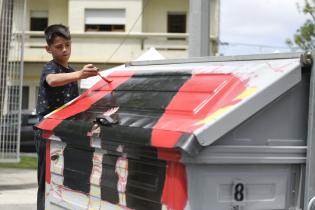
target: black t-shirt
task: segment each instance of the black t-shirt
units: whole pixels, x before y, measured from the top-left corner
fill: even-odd
[[[77,97],[79,94],[78,86],[77,82],[73,82],[63,86],[57,87],[52,87],[48,85],[46,81],[46,76],[49,74],[66,73],[75,72],[71,67],[66,68],[53,60],[44,65],[41,76],[40,80],[40,84],[37,102],[36,110],[38,115],[42,117],[54,110],[60,107],[66,103]]]

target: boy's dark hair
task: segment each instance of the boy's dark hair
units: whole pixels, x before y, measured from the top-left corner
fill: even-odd
[[[68,40],[72,40],[71,39],[70,33],[68,27],[65,26],[61,24],[55,24],[47,27],[44,32],[45,34],[45,38],[48,45],[52,44],[53,43],[55,38],[59,36],[60,36]]]

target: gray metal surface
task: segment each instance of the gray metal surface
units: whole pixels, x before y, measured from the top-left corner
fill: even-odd
[[[315,147],[315,141],[314,137],[315,127],[315,121],[314,123],[315,115],[314,117],[315,111],[315,74],[314,76],[315,69],[314,62],[315,58],[314,51],[312,53],[313,60],[313,64],[311,72],[310,87],[309,100],[308,121],[307,143],[307,155],[305,185],[305,197],[304,208],[307,209],[307,206],[311,198],[312,199],[315,195],[315,176],[314,178],[315,172],[315,153],[314,155]]]
[[[23,32],[25,8],[25,0],[3,0],[2,2],[0,23],[0,67],[1,71],[0,78],[0,151],[0,162],[14,162],[19,161],[19,147],[20,135],[21,113],[22,88],[23,68]]]
[[[201,145],[206,146],[211,144],[216,141],[216,140],[236,126],[238,125],[273,101],[282,94],[287,91],[295,85],[301,80],[301,72],[300,68],[295,69],[297,70],[291,72],[284,77],[279,80],[263,90],[257,94],[257,96],[251,99],[244,103],[234,111],[216,121],[216,123],[212,125],[207,125],[198,130],[194,132],[197,138]]]
[[[220,138],[212,145],[205,148],[196,156],[192,157],[184,153],[183,156],[183,162],[188,163],[226,164],[230,163],[237,164],[253,164],[251,163],[264,164],[270,163],[279,164],[283,163],[296,164],[306,163],[306,150],[308,105],[309,74],[305,73],[301,82],[275,100],[263,109],[252,116],[247,120]]]
[[[205,164],[305,164],[306,160],[306,147],[280,146],[209,146],[201,152],[198,156],[194,157],[188,156],[183,156],[182,160],[184,163]]]
[[[301,58],[301,53],[275,53],[273,54],[264,54],[250,55],[228,56],[218,56],[200,57],[185,59],[171,59],[165,60],[143,61],[135,61],[125,64],[128,66],[140,66],[155,65],[176,64],[194,63],[213,62],[218,62],[237,61],[241,61],[262,60],[267,60],[274,59],[272,60],[281,59]]]
[[[210,0],[190,0],[189,3],[189,57],[193,57],[208,56],[211,47],[210,46]]]
[[[314,158],[310,160],[306,155],[309,144],[307,141],[315,128],[308,132],[309,117],[314,115],[309,111],[309,106],[313,108],[315,103],[309,102],[310,74],[308,70],[303,71],[300,66],[289,76],[271,85],[275,87],[267,87],[270,91],[257,96],[255,103],[248,106],[242,104],[242,115],[232,117],[233,113],[223,120],[224,123],[212,130],[206,129],[203,133],[205,138],[213,138],[214,141],[200,151],[198,155],[192,157],[183,151],[182,156],[182,162],[186,165],[190,209],[207,210],[233,210],[237,209],[246,210],[269,210],[301,209],[308,204],[304,199],[304,192],[310,192],[314,178],[315,171],[313,166]],[[242,122],[236,123],[236,127],[221,137],[216,138],[212,137],[233,120],[238,120],[248,114],[249,118]],[[235,189],[238,183],[242,185],[242,200],[238,201],[234,196],[239,192]],[[254,113],[252,108],[256,106],[259,111]],[[307,166],[305,173],[305,162]]]
[[[237,209],[246,210],[279,210],[298,209],[300,204],[297,198],[299,194],[301,173],[300,168],[293,165],[259,165],[259,168],[256,164],[248,165],[217,165],[195,164],[187,164],[188,193],[191,209],[196,210],[233,210]],[[242,201],[234,198],[238,194],[244,196]],[[241,184],[242,188],[237,191],[237,184]]]

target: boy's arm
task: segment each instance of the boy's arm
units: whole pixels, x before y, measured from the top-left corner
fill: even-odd
[[[49,74],[46,77],[46,81],[49,86],[54,87],[62,86],[78,80],[83,79],[94,76],[98,75],[98,69],[91,64],[87,64],[79,71],[69,73],[65,73]]]

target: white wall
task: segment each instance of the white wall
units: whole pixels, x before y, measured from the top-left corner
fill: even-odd
[[[68,25],[68,0],[27,0],[27,12],[26,17],[27,15],[26,22],[26,30],[30,30],[30,15],[32,10],[48,10],[48,25],[53,24],[61,24]]]
[[[187,14],[187,22],[188,20],[188,16],[189,0],[150,0],[144,11],[143,26],[143,31],[146,32],[167,32],[167,13],[170,12],[186,12]]]
[[[126,32],[128,32],[134,23],[141,12],[142,8],[142,0],[86,0],[69,0],[69,26],[71,32],[84,32],[84,27],[85,9],[125,9],[126,13]],[[132,32],[142,32],[142,18],[140,18],[134,28]]]
[[[68,1],[66,0],[49,0],[48,2],[49,12],[48,10],[49,16],[49,20],[48,24],[61,24],[68,25]]]

